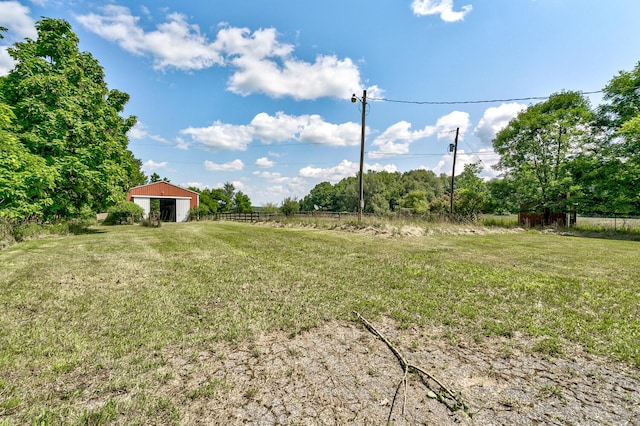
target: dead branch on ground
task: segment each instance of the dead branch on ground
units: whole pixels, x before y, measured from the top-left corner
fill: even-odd
[[[452,391],[434,376],[418,366],[408,362],[406,359],[390,341],[390,340],[376,329],[373,325],[357,312],[354,312],[358,318],[369,331],[384,342],[398,360],[403,370],[403,376],[396,390],[390,410],[388,420],[390,422],[394,406],[401,387],[403,387],[403,397],[402,414],[404,413],[407,395],[407,377],[409,372],[416,372],[425,386],[429,389],[428,396],[437,400],[446,406],[452,411],[462,410],[469,415],[471,415],[469,411],[468,407],[462,399],[461,395]],[[433,392],[424,377],[426,377],[438,385],[439,388],[437,392]]]

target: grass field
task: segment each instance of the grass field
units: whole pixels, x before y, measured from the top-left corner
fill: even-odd
[[[534,348],[542,353],[561,355],[565,347],[577,344],[596,355],[606,356],[640,366],[640,242],[576,237],[531,231],[463,234],[448,233],[414,237],[384,237],[364,233],[296,228],[281,228],[225,222],[194,222],[182,224],[167,224],[157,229],[137,226],[99,227],[91,234],[26,241],[0,252],[0,424],[106,424],[117,416],[119,422],[142,424],[160,410],[166,419],[179,420],[179,410],[163,397],[152,394],[149,376],[164,363],[157,352],[171,346],[195,351],[219,341],[238,342],[260,333],[283,329],[292,336],[332,319],[353,321],[353,310],[371,319],[390,316],[404,327],[442,325],[443,338],[468,337],[479,340],[493,336],[526,335],[537,342]],[[132,395],[126,403],[110,403],[124,388]],[[110,401],[96,409],[90,402],[94,400]]]

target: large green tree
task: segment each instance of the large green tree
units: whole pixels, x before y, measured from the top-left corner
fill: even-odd
[[[56,174],[54,169],[46,164],[44,159],[31,153],[19,142],[17,137],[12,131],[11,123],[15,117],[9,106],[0,101],[0,217],[19,220],[38,215],[52,203],[52,195]]]
[[[120,117],[130,95],[117,90],[109,90],[104,80],[104,71],[92,54],[78,51],[78,40],[69,23],[63,20],[46,18],[37,22],[38,39],[19,42],[7,50],[17,65],[3,80],[0,89],[6,103],[11,106],[15,114],[15,132],[21,145],[31,154],[42,159],[46,167],[52,169],[55,180],[52,191],[42,193],[42,197],[49,197],[50,201],[40,203],[42,210],[39,214],[45,218],[74,216],[84,209],[101,210],[121,199],[129,187],[143,183],[145,178],[140,169],[141,164],[128,149],[127,131],[136,123],[135,117]]]
[[[454,202],[454,211],[457,216],[462,219],[475,219],[485,208],[489,200],[489,192],[486,184],[479,176],[483,169],[480,163],[476,163],[466,164],[462,173],[455,179]]]
[[[590,179],[588,187],[593,196],[603,200],[602,210],[610,209],[607,213],[640,213],[640,62],[638,62],[632,71],[622,71],[609,82],[603,90],[603,104],[599,109],[599,121],[604,128],[604,136],[599,139],[600,150],[590,159],[592,173],[587,175]]]
[[[546,211],[563,208],[568,202],[567,195],[575,196],[581,190],[571,173],[571,161],[583,152],[586,146],[591,140],[593,115],[587,99],[579,92],[562,92],[551,96],[547,101],[533,105],[518,114],[503,130],[499,132],[493,142],[494,149],[502,157],[495,167],[512,180],[518,195],[519,202],[539,211]]]

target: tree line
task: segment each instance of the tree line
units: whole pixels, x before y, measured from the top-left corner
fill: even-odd
[[[461,175],[455,178],[454,209],[457,216],[463,218],[475,217],[479,213],[514,213],[520,211],[542,214],[552,212],[561,213],[577,211],[583,214],[606,215],[640,215],[640,61],[632,71],[620,71],[602,90],[603,103],[594,108],[584,94],[572,90],[551,95],[546,101],[531,105],[516,116],[493,140],[493,149],[501,156],[494,168],[501,173],[500,177],[485,182],[479,176],[483,169],[481,162],[466,165]],[[419,214],[443,215],[448,212],[450,200],[450,177],[423,170],[415,170],[405,173],[369,172],[364,175],[364,213],[386,214],[406,210]],[[356,211],[359,198],[357,177],[349,177],[333,185],[328,182],[319,183],[299,203],[302,210]]]
[[[127,132],[136,124],[136,116],[121,116],[129,97],[127,93],[106,87],[103,68],[90,53],[78,51],[79,41],[68,21],[44,18],[36,23],[38,38],[15,43],[7,51],[17,64],[0,82],[0,216],[11,220],[71,218],[106,210],[124,199],[128,189],[149,181],[141,169],[141,163],[129,149]],[[473,217],[481,212],[516,212],[522,209],[539,213],[551,211],[564,212],[573,209],[585,214],[617,214],[640,215],[640,61],[632,71],[620,71],[602,90],[602,104],[593,108],[583,93],[569,91],[553,94],[546,101],[531,105],[516,116],[493,140],[493,148],[501,157],[495,167],[501,174],[499,178],[486,181],[480,178],[482,163],[468,164],[457,178],[453,195],[455,213],[462,218]],[[450,177],[425,170],[414,170],[406,172],[369,172],[364,175],[364,212],[382,215],[405,211],[418,214],[441,215],[448,213],[450,198]],[[357,176],[351,176],[336,183],[320,182],[301,200],[285,199],[279,208],[291,212],[297,210],[357,211],[359,196]],[[252,211],[251,200],[228,181],[223,188],[198,190],[203,213]],[[154,173],[151,181],[161,179]]]

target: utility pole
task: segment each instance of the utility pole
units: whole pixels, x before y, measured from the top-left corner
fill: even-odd
[[[365,127],[366,107],[367,103],[366,98],[367,94],[366,90],[363,90],[363,94],[361,102],[362,103],[361,134],[361,148],[360,153],[359,176],[359,193],[358,216],[358,222],[360,223],[362,219],[363,212],[364,206],[364,200],[363,171],[364,154],[365,138]],[[353,102],[355,95],[352,98],[352,102]]]
[[[454,216],[453,217],[454,199],[454,193],[455,173],[455,169],[457,152],[457,148],[459,133],[459,128],[457,128],[456,133],[454,147],[453,166],[451,179],[450,200],[450,219],[453,220]]]

